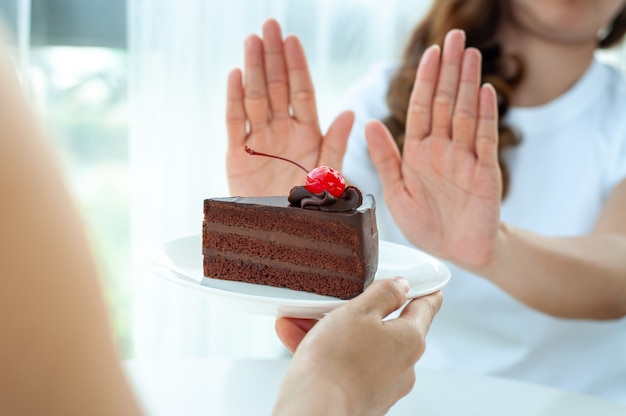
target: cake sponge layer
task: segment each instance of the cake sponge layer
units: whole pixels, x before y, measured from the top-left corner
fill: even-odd
[[[204,275],[208,277],[283,287],[347,299],[359,295],[373,280],[378,261],[378,237],[375,219],[374,198],[367,194],[361,207],[351,212],[332,213],[289,207],[286,197],[234,198],[205,199],[203,230]]]
[[[217,272],[220,274],[220,279],[266,285],[315,293],[321,295],[337,297],[343,299],[350,299],[361,293],[364,289],[364,282],[351,276],[321,271],[312,268],[300,269],[294,269],[285,264],[283,268],[275,263],[264,263],[260,261],[250,261],[225,258],[220,256],[204,256],[204,262],[205,270]]]

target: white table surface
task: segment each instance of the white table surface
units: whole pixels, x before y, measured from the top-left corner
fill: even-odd
[[[164,360],[130,360],[123,363],[141,403],[149,416],[180,416],[213,415],[218,416],[269,415],[282,377],[289,363],[289,359],[265,360],[215,359]],[[416,384],[411,393],[396,404],[388,415],[455,415],[558,416],[562,415],[573,416],[626,416],[626,405],[616,403],[593,397],[530,384],[492,377],[476,376],[431,370],[417,369],[416,374]]]

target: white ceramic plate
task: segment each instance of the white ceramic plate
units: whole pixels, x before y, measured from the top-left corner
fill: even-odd
[[[195,292],[209,296],[213,300],[218,301],[239,309],[254,313],[302,318],[318,318],[345,302],[336,298],[282,288],[277,288],[269,286],[207,278],[203,277],[201,238],[200,234],[173,240],[161,246],[151,257],[150,264],[158,274],[172,282],[183,286]],[[413,298],[422,296],[435,292],[445,285],[450,279],[450,270],[441,262],[435,258],[413,248],[385,241],[379,241],[379,264],[375,279],[377,280],[400,275],[407,279],[411,286],[409,297]]]

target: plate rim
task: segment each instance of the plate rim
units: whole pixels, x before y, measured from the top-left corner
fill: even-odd
[[[156,274],[170,282],[177,284],[206,296],[216,297],[223,301],[230,300],[237,300],[269,306],[274,306],[276,310],[282,307],[304,309],[308,310],[319,309],[320,313],[329,311],[349,301],[327,297],[320,299],[293,299],[273,296],[257,295],[218,288],[201,284],[202,280],[207,279],[221,280],[216,278],[204,277],[199,280],[190,276],[173,263],[171,257],[166,254],[167,248],[182,242],[196,239],[200,246],[202,238],[200,234],[194,234],[173,239],[159,245],[152,253],[149,258],[150,267]],[[425,296],[439,290],[448,283],[451,277],[451,271],[442,261],[414,247],[380,239],[379,246],[398,247],[418,253],[441,268],[445,276],[425,292],[421,292],[412,298]],[[254,286],[255,284],[243,282],[232,282],[242,285],[249,285]],[[274,288],[288,291],[293,289],[286,288]],[[310,296],[323,296],[311,293]],[[249,311],[251,308],[238,308]],[[197,256],[202,259],[201,251]],[[375,279],[380,280],[386,277]]]

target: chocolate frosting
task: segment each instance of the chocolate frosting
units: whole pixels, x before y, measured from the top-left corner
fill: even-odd
[[[362,195],[359,189],[353,186],[347,186],[340,198],[336,198],[325,190],[316,194],[309,191],[303,186],[297,186],[291,189],[288,199],[290,206],[299,207],[305,209],[317,210],[327,212],[344,212],[355,211],[362,203]]]

